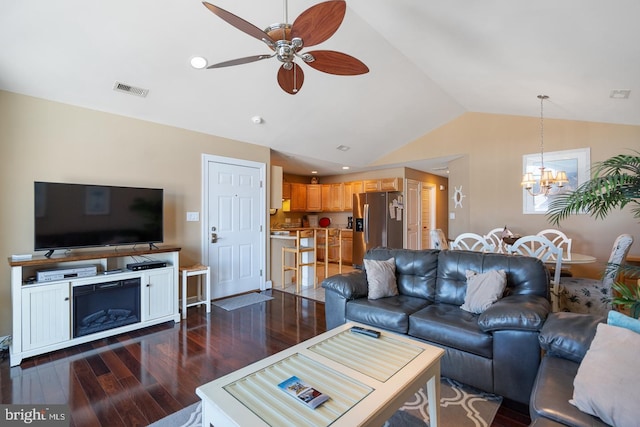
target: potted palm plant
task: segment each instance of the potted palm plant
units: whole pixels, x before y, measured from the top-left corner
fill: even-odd
[[[594,164],[592,170],[593,177],[573,191],[557,195],[551,200],[547,214],[548,219],[552,224],[556,225],[571,215],[586,212],[597,219],[604,219],[613,209],[622,209],[628,205],[632,206],[631,211],[634,218],[640,219],[640,153],[635,151],[630,154],[621,154]],[[614,283],[613,288],[619,294],[611,301],[615,305],[629,308],[632,316],[637,319],[640,315],[640,284],[631,289],[622,283]],[[621,267],[627,277],[636,278],[640,276],[640,268],[627,265]]]

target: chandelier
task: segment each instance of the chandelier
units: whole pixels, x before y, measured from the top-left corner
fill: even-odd
[[[536,181],[533,173],[529,172],[524,174],[520,185],[529,192],[528,193],[535,197],[541,195],[546,196],[554,193],[564,186],[568,181],[565,171],[558,171],[554,177],[553,171],[544,166],[544,132],[543,109],[543,104],[545,100],[549,98],[547,95],[538,95],[537,98],[540,99],[540,149],[541,153],[540,174],[539,181]],[[532,191],[537,183],[539,188],[537,192]]]

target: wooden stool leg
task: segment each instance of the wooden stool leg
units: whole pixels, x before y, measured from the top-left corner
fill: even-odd
[[[182,318],[186,320],[187,312],[187,286],[188,274],[187,270],[183,270],[182,275],[182,300],[181,298],[182,304]]]
[[[211,281],[210,280],[210,267],[207,267],[207,269],[205,275],[205,293],[204,291],[205,296],[205,300],[206,312],[209,313],[211,312],[211,297],[210,292],[211,294],[210,285]]]

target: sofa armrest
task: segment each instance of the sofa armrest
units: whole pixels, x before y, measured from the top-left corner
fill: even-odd
[[[546,351],[548,355],[559,357],[580,363],[590,346],[595,335],[598,324],[607,322],[605,317],[597,315],[563,312],[557,312],[549,315],[540,333],[539,338],[541,348]]]
[[[551,309],[550,303],[547,299],[537,295],[510,295],[499,300],[484,311],[479,317],[478,324],[483,331],[487,332],[491,331],[504,330],[539,331],[542,327]]]
[[[327,277],[321,284],[326,291],[333,292],[337,294],[344,299],[349,300],[367,296],[368,290],[365,271],[361,270],[356,270],[351,272]]]
[[[365,272],[361,270],[357,270],[350,273],[335,275],[323,280],[322,285],[325,290],[325,317],[327,329],[332,329],[346,322],[347,301],[359,298],[367,298],[367,285]]]

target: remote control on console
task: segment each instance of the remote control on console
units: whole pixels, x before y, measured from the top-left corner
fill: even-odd
[[[375,338],[379,338],[380,334],[380,332],[375,330],[363,328],[361,327],[355,326],[350,329],[350,331],[355,333],[359,333],[365,335]]]

